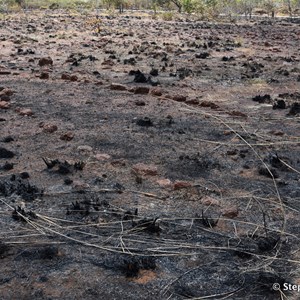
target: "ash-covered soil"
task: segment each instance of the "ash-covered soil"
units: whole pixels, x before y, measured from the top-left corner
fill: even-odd
[[[1,299],[278,299],[298,299],[300,293],[284,291],[284,283],[300,284],[299,264],[300,152],[299,145],[300,83],[300,29],[297,20],[271,21],[267,19],[242,24],[196,22],[183,18],[170,22],[155,20],[137,13],[126,13],[120,16],[82,15],[60,11],[35,11],[8,15],[0,21],[0,173],[1,226],[0,249],[1,264],[0,291]],[[279,283],[280,290],[272,289],[273,283]]]

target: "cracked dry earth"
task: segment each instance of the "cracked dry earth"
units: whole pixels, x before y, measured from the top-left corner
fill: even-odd
[[[34,11],[5,16],[0,22],[0,124],[1,128],[0,157],[1,234],[0,249],[1,264],[0,291],[1,299],[277,299],[298,299],[299,293],[284,291],[284,283],[300,284],[299,267],[299,183],[300,161],[299,155],[300,69],[300,29],[296,19],[271,22],[267,19],[242,24],[195,22],[182,18],[172,22],[151,19],[138,13],[126,13],[121,16],[87,16],[58,11]],[[274,283],[281,284],[281,291],[271,290]]]

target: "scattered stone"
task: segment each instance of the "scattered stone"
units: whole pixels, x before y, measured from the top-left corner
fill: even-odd
[[[90,146],[86,145],[80,145],[82,146],[78,146],[77,149],[79,152],[92,152],[93,150],[94,149]]]
[[[51,57],[44,57],[46,58],[41,58],[38,63],[40,67],[47,65],[53,65],[53,61]]]
[[[190,182],[177,180],[177,181],[174,182],[174,190],[178,190],[180,189],[192,187],[192,184]]]
[[[186,104],[193,105],[198,105],[199,104],[199,100],[195,99],[189,99],[185,101]]]
[[[200,202],[204,205],[209,206],[220,206],[220,201],[216,199],[209,196],[204,196],[201,200]]]
[[[172,186],[172,181],[169,179],[160,179],[156,181],[159,186],[163,188],[171,188]]]
[[[8,109],[12,106],[11,105],[9,102],[5,101],[0,101],[0,109]]]
[[[209,101],[202,101],[200,104],[201,107],[208,107],[214,110],[219,109],[219,106],[213,102]]]
[[[277,130],[274,130],[270,131],[270,134],[277,136],[283,136],[285,133],[283,131]]]
[[[108,154],[104,153],[99,153],[97,154],[93,157],[96,157],[94,158],[100,161],[104,161],[112,159],[110,158],[112,157]]]
[[[78,81],[78,77],[75,75],[71,75],[70,77],[70,81],[72,81],[73,82]]]
[[[45,72],[42,72],[40,75],[40,79],[49,79],[49,73]]]
[[[75,181],[73,181],[72,186],[75,191],[80,192],[84,191],[90,188],[90,185],[85,182],[77,180]]]
[[[156,96],[162,96],[163,92],[161,88],[153,88],[155,89],[151,89],[150,94]]]
[[[105,60],[100,64],[104,66],[109,66],[110,67],[115,65],[113,64],[115,64],[113,60],[109,59]]]
[[[67,133],[63,133],[60,137],[61,140],[67,141],[71,141],[74,137],[74,133],[70,132],[65,132]]]
[[[238,150],[236,149],[232,149],[234,150],[229,150],[227,151],[227,155],[231,156],[236,155],[238,154]]]
[[[64,73],[61,75],[61,79],[66,80],[71,80],[71,76],[68,74]]]
[[[53,124],[44,124],[43,127],[43,132],[50,133],[52,133],[58,130],[58,129],[57,125]]]
[[[138,163],[133,166],[132,170],[135,174],[142,175],[156,176],[158,173],[157,167],[154,165],[149,165],[142,163]]]
[[[6,88],[3,88],[0,92],[0,97],[1,99],[7,101],[2,97],[6,96],[10,97],[11,96],[15,93],[10,89]]]
[[[119,160],[113,160],[111,163],[112,166],[117,167],[125,167],[126,165],[126,161],[121,159]]]
[[[226,113],[230,114],[228,115],[239,117],[247,118],[248,117],[247,114],[244,113],[239,111],[231,111]]]
[[[230,207],[229,207],[222,210],[222,216],[233,219],[234,218],[238,216],[239,212],[238,207],[234,206]]]
[[[178,102],[185,102],[187,98],[186,96],[182,95],[173,95],[175,96],[171,96],[171,99]]]
[[[10,75],[11,73],[11,71],[1,70],[0,71],[0,75]]]
[[[127,87],[125,85],[114,83],[113,82],[110,86],[110,89],[113,90],[123,91],[127,90]]]
[[[6,95],[3,95],[0,97],[1,99],[1,101],[5,101],[9,102],[11,99],[10,100],[10,96]]]
[[[18,115],[25,116],[32,116],[33,114],[32,110],[30,109],[26,109],[26,108],[24,109],[19,109],[15,110],[20,114]]]
[[[148,87],[144,87],[140,86],[139,87],[135,87],[133,90],[133,93],[136,94],[148,94],[150,89]]]
[[[145,101],[141,100],[138,100],[134,103],[138,106],[145,106],[146,105]]]

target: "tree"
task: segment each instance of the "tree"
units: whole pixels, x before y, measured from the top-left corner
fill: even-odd
[[[257,5],[259,2],[259,0],[237,0],[237,6],[240,11],[240,13],[245,14],[245,17],[250,19],[252,18],[252,14],[254,9]]]
[[[263,3],[263,5],[267,11],[272,17],[273,18],[275,17],[276,9],[278,6],[278,1],[274,0],[264,0]]]
[[[182,11],[183,3],[182,5],[182,0],[171,0],[172,3],[176,5],[175,6],[178,8],[178,12],[181,13]]]
[[[192,0],[182,0],[182,3],[183,9],[185,12],[190,14],[191,13],[194,11],[194,1]]]

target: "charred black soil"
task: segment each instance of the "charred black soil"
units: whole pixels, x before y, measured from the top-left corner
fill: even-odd
[[[29,14],[13,14],[0,21],[1,42],[0,83],[0,172],[1,228],[0,255],[2,267],[0,282],[0,299],[276,299],[298,299],[299,294],[282,290],[285,283],[300,284],[299,267],[299,239],[300,179],[299,120],[300,33],[299,24],[287,20],[273,21],[266,20],[240,24],[197,22],[182,19],[172,22],[165,22],[131,14],[120,16],[83,16],[63,12],[37,12]],[[281,289],[273,290],[273,283],[278,283]]]

